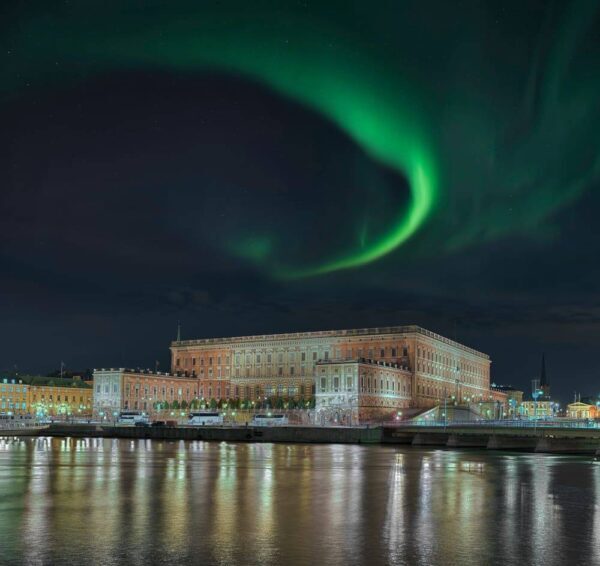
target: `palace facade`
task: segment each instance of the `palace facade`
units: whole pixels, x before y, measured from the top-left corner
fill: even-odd
[[[173,374],[194,379],[205,392],[210,388],[214,397],[219,392],[221,397],[245,400],[258,400],[274,397],[301,399],[316,397],[318,409],[332,408],[331,395],[341,395],[341,391],[322,390],[318,381],[323,370],[328,383],[334,383],[336,369],[346,377],[351,373],[355,380],[348,394],[358,396],[365,409],[375,403],[387,403],[388,410],[402,406],[433,407],[449,397],[458,403],[490,398],[490,359],[488,355],[418,326],[390,327],[324,331],[174,341],[171,345],[171,370]],[[391,391],[381,385],[381,371],[395,375],[391,382],[408,388],[400,395],[398,390]],[[371,386],[362,391],[359,379],[364,375],[367,379],[370,372],[372,376]]]

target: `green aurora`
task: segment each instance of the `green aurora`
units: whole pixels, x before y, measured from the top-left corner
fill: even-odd
[[[469,92],[469,84],[447,88],[442,96],[425,79],[425,70],[412,69],[413,61],[401,42],[393,46],[384,39],[393,35],[393,25],[369,14],[366,5],[344,16],[344,2],[306,10],[301,4],[245,3],[206,4],[186,3],[164,6],[153,2],[141,8],[131,1],[109,9],[104,2],[87,2],[35,11],[21,8],[18,29],[10,30],[3,88],[6,101],[28,90],[51,86],[61,89],[92,74],[141,68],[165,68],[188,74],[211,68],[249,78],[325,116],[357,143],[372,159],[401,173],[410,183],[410,200],[405,210],[398,210],[396,221],[370,239],[365,228],[376,220],[366,218],[351,250],[310,265],[293,265],[276,252],[278,234],[253,236],[223,246],[277,277],[298,278],[362,266],[392,253],[428,226],[435,225],[421,247],[450,250],[516,232],[526,232],[583,192],[600,173],[597,143],[582,156],[579,143],[567,146],[568,139],[585,140],[599,120],[593,97],[599,76],[588,74],[591,62],[579,57],[575,70],[572,63],[597,10],[592,3],[579,2],[557,16],[548,17],[540,27],[540,44],[530,47],[529,65],[513,68],[519,87],[499,104],[486,97],[486,88]],[[518,124],[528,130],[514,144],[500,128],[500,121],[519,107]],[[568,93],[562,88],[576,70],[588,79],[572,83]],[[475,29],[479,16],[475,11],[464,21]],[[357,16],[372,17],[371,25],[356,26]],[[396,26],[411,28],[398,11]],[[446,131],[460,132],[455,140],[446,140]],[[481,77],[491,76],[495,69],[484,66]],[[477,110],[464,111],[469,104]],[[443,50],[443,36],[437,51]]]

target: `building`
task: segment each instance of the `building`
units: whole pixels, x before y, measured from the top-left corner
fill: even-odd
[[[556,416],[558,409],[558,403],[545,400],[534,401],[536,400],[527,401],[523,401],[521,405],[521,415],[528,418],[548,418]]]
[[[0,414],[9,416],[18,415],[23,415],[28,413],[27,394],[27,386],[20,378],[2,378],[0,381]]]
[[[389,418],[395,415],[399,409],[410,407],[412,398],[412,373],[406,368],[390,362],[368,360],[364,358],[357,359],[320,361],[316,365],[316,399],[317,421],[322,423],[357,424],[364,421]]]
[[[209,388],[214,396],[254,401],[272,397],[307,399],[314,395],[318,364],[364,359],[371,364],[383,363],[405,369],[410,375],[410,405],[414,407],[433,407],[452,395],[457,403],[487,398],[490,394],[490,356],[417,326],[374,328],[308,332],[191,340],[176,340],[171,345],[171,373],[198,379],[205,396]]]
[[[93,406],[95,414],[110,417],[115,416],[120,410],[138,410],[149,413],[171,409],[180,409],[184,410],[197,404],[204,398],[204,391],[198,379],[171,375],[166,373],[153,373],[149,371],[129,370],[122,368],[112,369],[94,369],[94,399]]]
[[[491,389],[494,393],[500,393],[506,395],[505,410],[505,416],[509,418],[518,417],[521,413],[521,408],[524,392],[517,389],[510,385],[497,385],[492,382]]]
[[[567,405],[567,417],[574,419],[594,419],[600,417],[600,411],[598,406],[591,404],[585,403],[580,401],[576,401]]]
[[[32,415],[43,416],[90,416],[92,409],[92,389],[90,384],[79,379],[69,379],[39,376],[21,376],[21,380],[26,387],[27,402],[27,412]]]

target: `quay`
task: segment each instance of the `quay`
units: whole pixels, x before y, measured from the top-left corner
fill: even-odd
[[[278,426],[264,427],[236,425],[214,426],[173,426],[157,427],[121,426],[94,424],[53,423],[48,425],[11,429],[6,428],[0,429],[0,436],[25,436],[88,437],[169,440],[194,440],[226,442],[331,443],[354,444],[371,444],[423,446],[457,449],[478,449],[566,454],[591,454],[600,456],[600,428],[575,426],[533,426],[529,423],[512,426],[482,423],[453,424],[445,426],[437,425],[415,425],[407,424],[386,426],[336,427],[310,426]]]

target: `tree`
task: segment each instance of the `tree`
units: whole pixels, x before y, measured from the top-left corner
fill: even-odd
[[[184,410],[188,408],[188,404],[186,400],[182,400],[181,405],[180,404],[181,408],[182,409]]]
[[[310,398],[309,403],[309,408],[314,409],[316,405],[316,400],[314,396]]]
[[[292,398],[291,398],[287,400],[287,408],[288,410],[292,410],[296,408],[296,403],[294,399]]]
[[[277,409],[283,409],[284,405],[284,401],[282,397],[278,397],[275,399],[274,406]]]
[[[218,404],[216,400],[217,399],[211,398],[210,403],[210,408],[212,409],[216,409],[218,405]]]
[[[174,400],[171,405],[171,408],[175,410],[178,410],[180,408],[180,404],[178,400]]]

